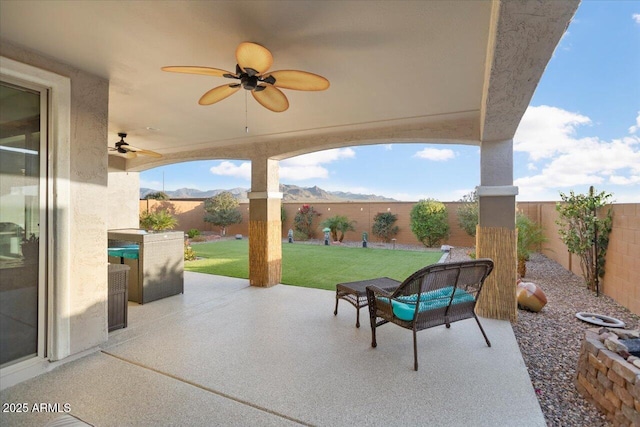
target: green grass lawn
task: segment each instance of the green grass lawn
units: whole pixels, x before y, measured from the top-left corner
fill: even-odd
[[[347,247],[282,243],[282,283],[297,286],[334,290],[337,283],[354,281],[385,276],[401,281],[420,268],[437,262],[442,254],[438,251],[431,252]],[[203,273],[242,278],[248,278],[248,240],[232,240],[192,245],[197,255],[206,259],[185,262],[185,270]]]

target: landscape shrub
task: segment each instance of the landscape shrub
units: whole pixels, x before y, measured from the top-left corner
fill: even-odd
[[[463,198],[459,201],[465,203],[457,209],[458,222],[460,227],[470,236],[475,237],[476,235],[476,230],[479,220],[478,210],[479,211],[477,192],[474,191],[462,197]]]
[[[525,277],[526,273],[526,263],[530,258],[531,252],[539,248],[541,244],[547,241],[543,228],[521,212],[516,215],[517,241],[517,270],[520,277]]]
[[[589,289],[598,292],[598,279],[605,275],[605,258],[612,226],[612,211],[609,207],[603,215],[598,213],[608,203],[613,194],[602,192],[596,194],[591,186],[588,195],[576,194],[572,191],[567,195],[560,193],[562,201],[556,204],[556,209],[559,214],[559,218],[556,222],[560,227],[558,231],[561,239],[567,246],[570,253],[578,255],[583,276]]]
[[[188,231],[187,234],[190,239],[192,239],[197,236],[200,235],[200,231],[197,229],[193,228]]]
[[[173,229],[177,224],[177,219],[165,210],[151,211],[144,211],[140,214],[139,221],[141,229],[160,231]]]
[[[344,233],[348,231],[355,231],[355,221],[350,221],[347,216],[340,215],[336,215],[336,216],[328,218],[321,223],[321,227],[325,227],[330,229],[331,236],[333,242],[337,241],[342,242],[344,238]],[[340,236],[338,236],[338,232],[340,232]]]
[[[385,242],[390,242],[392,238],[396,236],[399,230],[399,227],[395,225],[398,218],[397,215],[390,212],[379,212],[374,217],[374,223],[372,227],[372,232],[375,236],[379,238]]]
[[[314,220],[321,215],[319,212],[315,211],[315,209],[311,206],[304,204],[298,211],[294,219],[294,230],[300,233],[305,238],[296,238],[295,234],[294,232],[294,237],[297,240],[306,240],[314,238],[315,234]]]
[[[437,247],[443,239],[447,238],[449,234],[448,215],[445,205],[437,200],[431,199],[422,199],[412,209],[410,215],[410,221],[411,229],[418,240],[428,247]]]
[[[184,260],[187,261],[191,261],[196,260],[197,257],[195,252],[191,246],[188,239],[185,239],[184,246]]]

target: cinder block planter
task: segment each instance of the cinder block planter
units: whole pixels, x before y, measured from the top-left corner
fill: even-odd
[[[640,425],[640,358],[631,355],[624,343],[624,339],[631,339],[640,337],[640,331],[634,330],[620,330],[605,328],[592,328],[587,330],[581,347],[575,383],[577,389],[586,399],[594,404],[607,418],[613,425],[618,426]]]

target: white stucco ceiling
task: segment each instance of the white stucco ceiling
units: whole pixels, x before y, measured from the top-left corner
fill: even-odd
[[[162,161],[140,157],[125,166],[130,169],[142,169],[159,164],[201,158],[249,158],[257,150],[279,157],[334,146],[392,141],[431,141],[479,144],[482,139],[512,137],[542,72],[577,5],[577,1],[516,1],[504,3],[485,1],[189,1],[185,2],[65,1],[0,1],[0,39],[44,54],[110,81],[109,122],[109,146],[117,140],[116,132],[129,132],[128,143],[164,154]],[[161,72],[162,65],[197,65],[235,70],[235,47],[244,40],[265,45],[274,55],[273,69],[298,69],[324,75],[332,85],[324,92],[285,91],[291,106],[285,113],[274,113],[260,106],[249,94],[245,118],[245,90],[209,107],[196,104],[203,92],[230,81],[221,78]],[[245,132],[246,119],[251,132]]]

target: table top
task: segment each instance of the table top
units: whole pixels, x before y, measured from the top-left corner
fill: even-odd
[[[366,295],[366,286],[376,286],[384,290],[390,291],[395,289],[402,283],[398,281],[387,277],[381,277],[379,278],[369,279],[360,281],[341,283],[337,285],[337,289],[340,290],[353,293],[359,295]]]

